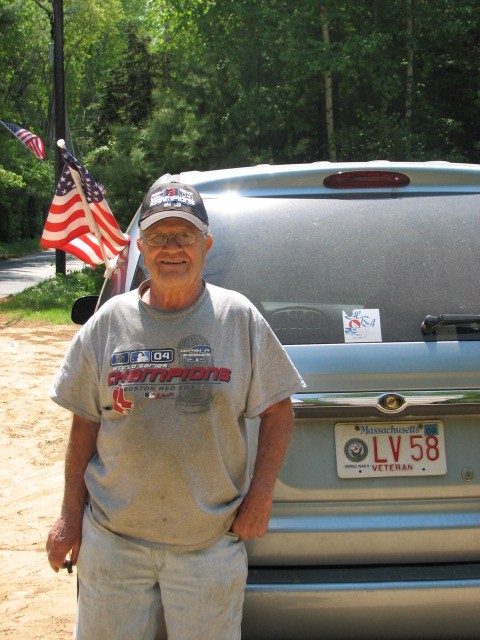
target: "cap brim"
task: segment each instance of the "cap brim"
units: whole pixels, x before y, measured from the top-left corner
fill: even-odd
[[[192,214],[181,210],[162,210],[151,214],[140,222],[140,228],[142,231],[148,228],[155,223],[164,219],[174,217],[183,219],[188,221],[201,231],[207,231],[208,225],[204,223]]]

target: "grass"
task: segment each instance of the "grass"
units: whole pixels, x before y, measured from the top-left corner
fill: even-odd
[[[59,274],[21,292],[5,299],[0,304],[0,312],[6,316],[9,321],[25,320],[55,324],[67,324],[71,323],[70,313],[73,302],[79,297],[99,293],[103,283],[104,265],[95,269],[87,268],[64,275]]]
[[[27,255],[40,251],[40,238],[33,239],[26,239],[11,243],[6,243],[0,242],[0,260],[5,260],[11,258],[21,257]]]

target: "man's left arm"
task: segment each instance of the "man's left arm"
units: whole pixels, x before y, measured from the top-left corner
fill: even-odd
[[[263,536],[267,532],[270,516],[274,486],[287,451],[294,427],[293,414],[290,397],[272,405],[260,415],[260,423],[257,454],[252,478],[249,490],[239,508],[230,529],[244,540]]]

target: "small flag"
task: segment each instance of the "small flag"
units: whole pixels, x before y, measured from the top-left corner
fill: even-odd
[[[61,153],[65,163],[57,187],[44,228],[41,240],[41,247],[59,249],[72,254],[93,267],[103,263],[110,269],[109,260],[117,256],[129,242],[129,237],[122,233],[105,199],[103,187],[97,183],[87,169],[81,164],[63,147]],[[63,141],[58,141],[61,147]]]
[[[0,120],[1,125],[2,124],[16,137],[32,151],[39,160],[42,160],[46,158],[44,144],[40,137],[33,133],[15,124]]]

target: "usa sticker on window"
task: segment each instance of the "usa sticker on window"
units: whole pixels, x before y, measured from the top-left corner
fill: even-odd
[[[342,310],[343,319],[344,337],[346,343],[363,342],[382,342],[380,314],[378,309],[354,309],[350,315]]]

